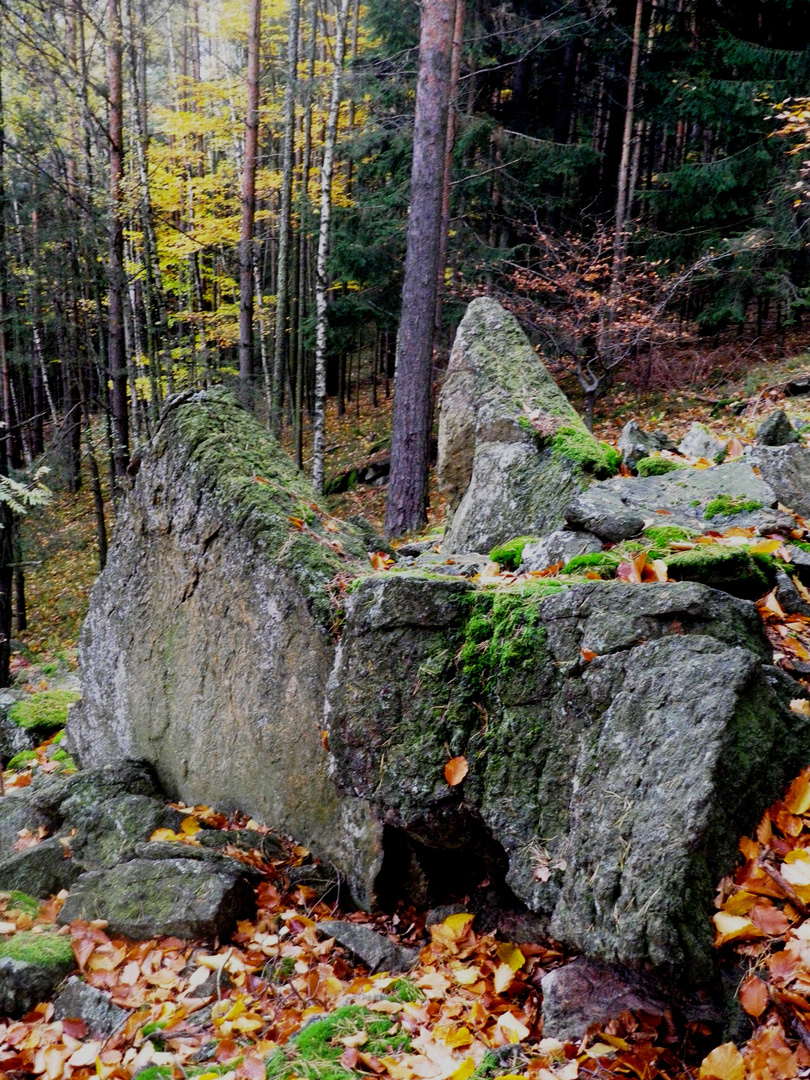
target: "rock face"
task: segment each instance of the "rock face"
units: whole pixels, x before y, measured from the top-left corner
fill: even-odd
[[[632,587],[601,582],[560,590],[541,585],[493,598],[459,582],[390,575],[372,577],[353,592],[329,690],[326,719],[336,778],[351,794],[369,801],[387,828],[388,847],[401,865],[410,862],[414,888],[430,891],[444,876],[458,883],[474,864],[482,877],[502,876],[515,895],[544,918],[553,937],[595,959],[637,967],[648,965],[699,982],[711,969],[710,899],[717,879],[735,863],[736,840],[806,757],[808,723],[787,708],[796,685],[769,665],[770,654],[754,605],[693,583]],[[356,857],[349,872],[357,894],[370,904],[386,888],[386,873]],[[468,758],[470,772],[461,786],[449,788],[442,774],[448,751]]]
[[[442,546],[445,552],[485,552],[515,536],[547,533],[562,525],[565,507],[594,475],[610,475],[618,466],[617,455],[593,439],[532,348],[516,319],[493,300],[480,298],[471,303],[457,333],[441,395],[437,476],[439,485],[448,500],[448,517]]]
[[[336,610],[330,589],[337,574],[352,574],[360,558],[368,566],[360,532],[334,523],[315,504],[311,489],[267,435],[227,394],[214,391],[172,401],[121,509],[107,566],[95,584],[79,647],[85,698],[69,717],[67,742],[83,766],[116,762],[123,756],[152,762],[166,793],[187,801],[241,809],[340,863],[349,849],[363,849],[371,860],[378,856],[379,830],[360,801],[338,798],[328,774],[320,727],[324,689],[333,654],[331,626]]]

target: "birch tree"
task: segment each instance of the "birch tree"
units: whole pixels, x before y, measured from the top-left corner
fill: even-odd
[[[336,23],[333,77],[321,172],[321,195],[319,235],[316,270],[316,343],[315,370],[315,396],[313,426],[313,485],[317,493],[322,493],[324,484],[324,455],[326,388],[326,361],[328,318],[328,285],[327,268],[332,200],[332,184],[346,34],[350,0],[342,0]]]

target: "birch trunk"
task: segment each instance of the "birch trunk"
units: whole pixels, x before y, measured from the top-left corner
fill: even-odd
[[[253,303],[254,292],[253,271],[253,246],[255,211],[255,182],[259,119],[259,62],[261,19],[261,0],[251,0],[248,45],[247,74],[247,109],[245,127],[245,148],[243,169],[240,243],[240,322],[239,375],[243,399],[246,404],[251,403],[254,363]]]
[[[322,493],[324,484],[324,453],[326,385],[327,312],[328,292],[327,263],[332,199],[331,194],[340,97],[341,82],[350,0],[342,0],[337,19],[334,53],[334,67],[329,115],[325,134],[321,178],[321,203],[316,273],[316,318],[315,401],[313,424],[313,485],[317,493]]]

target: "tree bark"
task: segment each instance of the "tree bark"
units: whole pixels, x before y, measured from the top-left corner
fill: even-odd
[[[457,123],[457,100],[462,58],[463,39],[466,10],[466,0],[456,0],[451,68],[442,200],[442,213],[440,237],[439,268],[437,278],[437,290],[434,331],[437,337],[441,330],[441,320],[442,304],[445,288],[445,274],[450,221],[450,206],[453,153],[455,144]]]
[[[289,255],[291,224],[291,211],[295,122],[295,109],[300,11],[300,0],[290,0],[287,54],[287,81],[285,89],[285,119],[283,148],[281,201],[278,231],[277,288],[271,426],[271,432],[277,440],[281,434],[282,403],[287,337],[287,328]]]
[[[123,288],[124,284],[122,187],[123,177],[122,42],[122,33],[119,0],[108,0],[107,17],[107,58],[109,93],[109,155],[110,175],[108,320],[108,354],[110,377],[112,386],[111,403],[113,426],[113,453],[116,488],[119,494],[129,461],[129,425],[127,387],[127,371],[123,314]]]
[[[250,0],[247,70],[247,108],[245,126],[245,148],[242,184],[240,247],[239,251],[240,273],[240,321],[239,374],[243,403],[251,404],[254,373],[253,297],[254,293],[253,268],[253,248],[255,209],[255,183],[259,120],[259,62],[261,27],[261,0]]]
[[[442,197],[454,19],[454,0],[423,0],[421,17],[419,73],[417,85],[409,221],[395,380],[391,473],[387,500],[385,528],[387,536],[401,536],[426,524],[433,336],[440,248]]]
[[[313,485],[317,493],[322,493],[324,484],[324,454],[326,387],[327,314],[328,291],[327,262],[329,245],[334,157],[340,100],[340,92],[350,0],[341,0],[341,6],[337,17],[334,53],[334,67],[329,115],[326,128],[321,173],[321,203],[316,274],[316,317],[315,402],[313,422]]]
[[[612,272],[611,279],[611,300],[615,301],[621,281],[626,244],[624,232],[627,218],[635,108],[635,101],[640,49],[642,20],[644,0],[636,0],[635,16],[630,67],[628,76],[626,105],[623,134],[621,158],[619,169]]]

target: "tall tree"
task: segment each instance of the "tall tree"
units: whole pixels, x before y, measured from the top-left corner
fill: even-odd
[[[316,275],[316,346],[315,369],[315,400],[313,424],[313,484],[316,492],[322,493],[324,484],[324,453],[326,386],[326,362],[328,319],[328,281],[327,270],[332,202],[332,184],[340,98],[341,83],[350,0],[342,0],[337,17],[334,50],[334,66],[329,113],[324,144],[321,174],[321,200]]]
[[[395,379],[391,466],[385,525],[387,536],[399,536],[423,526],[426,521],[432,386],[432,349],[440,250],[443,187],[455,6],[454,0],[422,0],[420,31],[419,68],[416,97],[409,219]]]
[[[239,368],[243,399],[247,403],[252,403],[252,387],[254,371],[254,342],[253,309],[254,284],[253,275],[256,172],[259,122],[259,70],[261,23],[261,0],[250,0],[247,69],[247,103],[245,125],[245,141],[242,185],[239,259],[240,277]]]
[[[127,368],[123,304],[124,276],[124,235],[123,180],[124,156],[123,135],[122,38],[121,16],[119,0],[109,0],[107,10],[107,56],[109,107],[109,189],[110,193],[108,255],[109,260],[108,305],[108,351],[111,387],[111,404],[113,427],[113,455],[116,484],[119,491],[129,463],[129,427],[127,387]]]
[[[271,426],[271,432],[276,438],[280,438],[281,428],[282,400],[287,338],[287,322],[289,283],[289,255],[291,228],[292,183],[294,162],[293,156],[295,128],[295,103],[297,80],[298,46],[300,14],[300,0],[290,0],[287,54],[287,81],[285,91],[285,112],[283,146],[281,199],[278,232],[278,246],[275,339]]]

